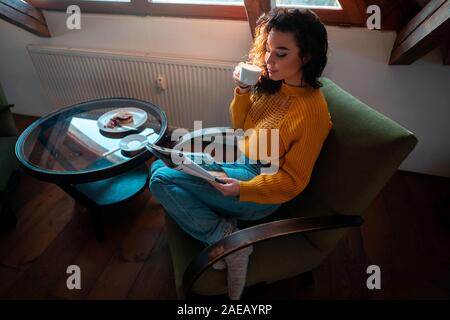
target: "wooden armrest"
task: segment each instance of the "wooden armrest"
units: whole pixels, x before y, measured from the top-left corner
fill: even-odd
[[[262,224],[244,229],[234,233],[224,238],[213,245],[206,248],[190,263],[185,272],[183,278],[183,286],[186,297],[188,297],[196,280],[213,264],[234,252],[248,246],[275,238],[279,238],[287,235],[349,227],[360,226],[363,222],[362,216],[352,215],[335,214],[333,215],[296,218],[281,220]]]

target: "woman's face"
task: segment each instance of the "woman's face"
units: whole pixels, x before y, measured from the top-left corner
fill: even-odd
[[[294,34],[290,32],[281,32],[272,29],[269,34],[266,45],[265,61],[267,66],[269,78],[272,80],[277,81],[283,80],[288,84],[297,86],[301,85],[301,80],[302,70],[301,72],[302,63],[299,57],[299,49],[296,44]]]

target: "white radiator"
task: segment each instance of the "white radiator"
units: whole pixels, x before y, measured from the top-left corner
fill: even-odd
[[[28,49],[37,73],[43,85],[54,108],[58,108],[93,99],[112,97],[125,97],[141,99],[151,102],[166,111],[170,127],[178,127],[193,128],[195,120],[201,120],[203,127],[218,126],[226,126],[230,124],[228,108],[233,96],[233,89],[232,72],[236,63],[232,61],[221,61],[202,59],[188,59],[179,57],[98,50],[35,46],[29,45]],[[167,85],[167,90],[160,90],[157,85],[157,77],[166,77]]]

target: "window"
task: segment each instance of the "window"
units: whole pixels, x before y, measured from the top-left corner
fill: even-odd
[[[131,0],[80,0],[83,1],[90,1],[95,2],[93,1],[102,2],[131,2]]]
[[[360,8],[358,4],[359,1],[353,0],[276,0],[275,2],[277,7],[306,7],[312,9],[320,18],[324,23],[334,25],[357,25],[359,26],[363,24],[363,17],[361,14]]]
[[[37,8],[51,10],[65,11],[69,5],[78,5],[82,12],[109,13],[120,14],[147,15],[173,16],[223,19],[246,20],[246,14],[244,6],[244,1],[230,0],[222,0],[218,1],[210,0],[153,0],[155,1],[147,0],[27,0],[27,2]]]
[[[239,1],[239,0],[191,0],[148,0],[148,2],[157,3],[161,3],[182,4],[190,4],[211,5],[239,5],[243,6],[244,2],[243,0]]]
[[[342,8],[337,0],[276,0],[276,6],[292,6],[296,7],[299,6],[315,8],[339,9],[343,9]]]
[[[135,0],[25,0],[35,8],[50,10],[66,11],[68,6],[73,5],[78,5],[82,12],[111,13],[120,14],[137,14],[138,8],[135,6],[140,2]]]
[[[74,4],[80,6],[82,12],[114,13],[121,14],[191,17],[221,19],[247,20],[246,10],[244,4],[244,0],[28,0],[26,1],[35,7],[43,9],[65,11],[69,5]],[[308,7],[315,11],[323,21],[328,24],[354,24],[359,22],[359,14],[354,0],[275,0],[275,5],[281,7]],[[247,2],[247,6],[256,6],[268,8],[272,0],[254,0]]]

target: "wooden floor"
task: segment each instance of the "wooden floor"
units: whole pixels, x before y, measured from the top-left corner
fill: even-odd
[[[14,205],[19,221],[17,226],[12,232],[0,234],[0,299],[175,299],[174,277],[164,229],[164,218],[162,209],[151,202],[148,189],[124,209],[112,211],[105,221],[106,240],[101,244],[95,240],[91,218],[85,210],[55,185],[43,182],[22,174],[20,187],[14,198]],[[435,299],[450,299],[450,225],[449,221],[450,179],[399,171],[398,170],[364,214],[365,222],[362,227],[352,229],[333,252],[314,273],[315,285],[302,288],[298,279],[284,281],[268,286],[251,288],[245,291],[244,299]],[[66,286],[66,268],[71,264],[80,265],[82,272],[82,290],[68,290]],[[366,267],[376,263],[381,269],[381,290],[368,290],[366,286]],[[16,117],[17,124],[21,130],[33,119],[24,117]]]

